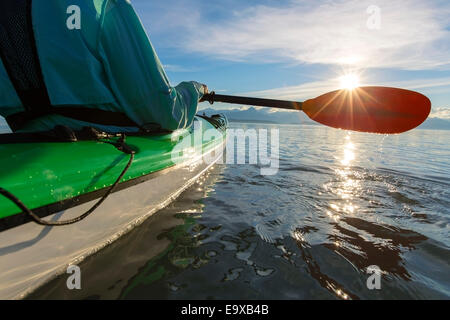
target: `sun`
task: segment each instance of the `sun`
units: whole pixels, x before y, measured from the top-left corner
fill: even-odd
[[[352,90],[360,86],[360,81],[359,76],[353,73],[352,73],[341,76],[342,77],[339,78],[341,90],[342,89]]]

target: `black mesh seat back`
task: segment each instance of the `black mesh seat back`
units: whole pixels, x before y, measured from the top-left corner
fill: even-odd
[[[10,79],[22,103],[25,110],[5,117],[13,133],[25,127],[30,121],[50,114],[54,114],[86,122],[104,125],[132,127],[138,127],[138,125],[126,115],[119,112],[107,111],[79,106],[52,106],[43,77],[36,44],[32,22],[32,0],[0,0],[0,56]]]
[[[31,12],[32,0],[0,0],[0,56],[17,93],[23,104],[26,111],[38,113],[51,107],[39,62],[32,25],[32,19]]]

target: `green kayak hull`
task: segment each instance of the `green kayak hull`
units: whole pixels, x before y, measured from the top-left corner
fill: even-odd
[[[126,137],[126,144],[136,151],[131,165],[112,193],[87,217],[73,224],[61,226],[47,226],[38,224],[12,201],[0,193],[0,299],[18,299],[23,298],[58,275],[65,274],[69,268],[118,239],[174,200],[185,190],[210,171],[213,166],[222,159],[226,136],[227,119],[221,116],[205,117],[197,116],[191,129],[166,134]],[[130,155],[119,151],[113,144],[95,141],[53,143],[0,143],[0,187],[13,195],[35,214],[47,222],[67,221],[78,217],[91,208],[110,190],[130,161]]]
[[[8,144],[0,145],[0,172],[0,187],[11,193],[19,199],[29,208],[33,210],[51,205],[66,203],[71,199],[76,199],[95,192],[99,194],[105,189],[112,185],[127,164],[129,156],[119,151],[110,144],[97,141],[80,141],[72,143],[32,143]],[[223,134],[224,126],[216,128],[218,121],[213,123],[203,118],[197,117],[193,128],[189,130],[181,130],[170,134],[143,136],[130,136],[126,138],[126,143],[137,151],[131,166],[127,171],[121,183],[132,181],[166,169],[189,160],[192,154],[203,154],[216,147],[222,141],[216,138]],[[0,220],[21,213],[17,205],[4,197],[0,196]],[[218,131],[215,136],[211,132]],[[181,145],[190,147],[180,148]],[[211,135],[217,139],[210,139]]]

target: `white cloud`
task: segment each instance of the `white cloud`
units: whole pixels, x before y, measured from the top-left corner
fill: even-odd
[[[252,96],[264,98],[280,99],[291,100],[302,100],[312,98],[327,92],[332,91],[337,89],[337,84],[332,81],[320,81],[315,82],[311,82],[298,85],[294,86],[289,86],[278,88],[271,89],[267,90],[257,91],[242,93],[243,96]]]
[[[175,72],[195,72],[200,70],[198,68],[194,68],[186,67],[178,65],[165,64],[163,66],[166,71]]]
[[[450,119],[450,108],[440,107],[436,108],[433,108],[431,113],[430,116],[432,118]]]
[[[294,86],[289,86],[265,90],[242,93],[242,95],[247,95],[268,98],[294,100],[313,98],[325,93],[339,89],[339,79],[335,78],[327,81],[323,81],[309,82]],[[361,86],[374,86],[378,85],[383,86],[402,88],[410,90],[416,90],[434,88],[444,88],[444,90],[448,91],[450,86],[450,77],[441,77],[443,78],[422,79],[404,80],[379,83],[373,81],[369,82],[363,82]]]
[[[422,69],[445,68],[450,67],[450,32],[448,28],[450,24],[450,2],[442,2],[438,5],[431,1],[407,0],[403,1],[381,0],[380,1],[327,1],[323,2],[293,1],[283,7],[255,6],[233,13],[229,19],[216,22],[208,20],[196,15],[186,27],[190,31],[180,35],[179,41],[185,49],[231,60],[244,60],[277,61],[305,63],[340,64],[347,62],[360,66],[411,69]],[[381,10],[381,29],[372,31],[366,26],[369,15],[366,11],[370,5],[377,5]],[[198,37],[199,30],[204,37]]]
[[[400,87],[405,89],[414,90],[429,88],[446,87],[446,90],[450,90],[448,87],[450,86],[450,77],[440,77],[442,78],[420,79],[420,78],[409,80],[395,81],[384,83],[385,86],[396,87]]]

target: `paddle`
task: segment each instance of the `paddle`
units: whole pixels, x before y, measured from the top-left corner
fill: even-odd
[[[328,126],[348,130],[375,133],[389,134],[400,133],[410,130],[418,126],[426,120],[431,110],[431,103],[429,99],[420,93],[403,89],[384,87],[373,87],[361,87],[351,90],[344,89],[327,93],[316,98],[301,102],[267,99],[220,95],[214,93],[206,94],[201,101],[218,102],[296,110],[303,110],[310,119]]]

